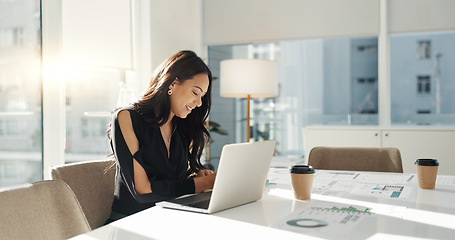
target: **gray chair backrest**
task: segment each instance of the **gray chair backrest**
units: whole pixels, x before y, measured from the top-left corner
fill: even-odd
[[[51,173],[52,179],[58,179],[67,183],[75,194],[92,229],[102,226],[110,216],[112,204],[114,196],[115,180],[115,163],[111,160],[98,160],[94,161],[87,161],[76,163],[67,164],[51,167]]]
[[[310,152],[308,160],[308,164],[312,166],[316,169],[341,170],[358,171],[394,172],[403,173],[402,161],[400,151],[396,148],[367,148],[345,147],[314,147]]]
[[[19,186],[12,188],[0,190],[0,238],[5,239],[67,239],[91,230],[82,210],[74,194],[68,186],[63,181],[49,180]]]

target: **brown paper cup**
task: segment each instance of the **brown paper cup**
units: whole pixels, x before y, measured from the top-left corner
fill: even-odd
[[[307,200],[311,198],[311,193],[315,171],[312,166],[304,165],[295,165],[290,169],[292,185],[295,198],[299,200]]]
[[[311,193],[313,182],[314,177],[314,173],[310,174],[305,174],[291,173],[292,186],[293,188],[295,198],[301,200],[307,200],[311,198]]]
[[[433,159],[418,159],[415,163],[419,188],[424,189],[434,189],[435,187],[436,180],[437,176],[438,166],[439,164],[437,160]]]
[[[437,176],[438,166],[422,166],[416,165],[416,167],[418,182],[419,188],[424,189],[434,189],[435,187],[436,178]]]

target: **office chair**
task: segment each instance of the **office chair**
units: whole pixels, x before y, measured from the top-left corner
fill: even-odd
[[[392,172],[402,173],[403,171],[401,155],[399,149],[395,148],[370,148],[348,147],[314,147],[310,152],[308,162],[308,164],[312,166],[316,169],[339,170],[360,171]]]
[[[0,217],[1,221],[0,228],[1,239],[67,239],[91,230],[82,210],[74,194],[68,186],[63,181],[51,180],[46,181],[42,181],[31,184],[22,185],[12,188],[0,190]]]
[[[104,225],[104,224],[110,215],[114,196],[115,180],[115,165],[111,166],[114,162],[111,160],[97,160],[93,161],[87,161],[56,166],[51,167],[51,173],[52,179],[58,179],[67,183],[75,194],[92,229],[94,229]]]

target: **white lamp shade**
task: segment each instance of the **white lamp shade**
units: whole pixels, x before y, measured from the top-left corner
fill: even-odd
[[[236,97],[243,98],[249,95],[254,98],[269,97],[276,97],[278,93],[278,90],[276,78],[276,63],[268,60],[252,59],[231,59],[227,60],[221,61],[220,66],[220,95],[223,97]]]

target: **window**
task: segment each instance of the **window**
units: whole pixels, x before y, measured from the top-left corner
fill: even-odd
[[[361,46],[357,46],[358,53],[359,52],[377,52],[377,45],[359,45]]]
[[[281,155],[298,154],[303,142],[299,129],[312,124],[343,125],[378,125],[378,65],[377,38],[373,37],[359,38],[318,39],[283,41],[276,43],[271,49],[268,44],[252,44],[216,46],[209,46],[209,63],[216,78],[220,60],[234,58],[263,58],[276,60],[278,65],[279,97],[271,99],[253,99],[252,104],[252,133],[255,138],[272,137],[278,141],[277,150]],[[390,120],[392,125],[452,125],[455,121],[455,95],[453,91],[455,87],[455,71],[453,67],[455,63],[455,32],[435,32],[431,33],[396,34],[390,36]],[[214,96],[210,119],[219,121],[237,141],[244,141],[246,112],[244,99],[233,100]],[[213,134],[214,145],[222,145],[226,143],[217,139],[225,139]],[[219,90],[214,81],[214,93]],[[419,55],[416,59],[416,42]],[[224,111],[217,111],[218,107]]]
[[[420,59],[430,59],[431,57],[431,41],[427,40],[421,41],[420,39],[418,42],[418,47],[417,58]]]
[[[67,75],[66,83],[66,137],[65,160],[66,163],[105,158],[111,151],[106,132],[109,123],[111,119],[111,112],[116,108],[117,104],[121,105],[131,102],[133,98],[131,91],[128,96],[124,96],[122,88],[126,77],[125,71],[111,68],[100,68],[80,66],[68,66],[68,69],[71,73]],[[125,86],[135,85],[130,83]],[[119,99],[125,99],[119,103]]]
[[[430,76],[418,76],[417,79],[417,92],[420,94],[429,94],[431,89],[430,80]]]
[[[28,0],[26,1],[0,1],[0,8],[5,14],[1,16],[0,27],[0,187],[14,185],[42,180],[43,176],[41,155],[42,149],[41,83],[41,53],[40,34],[40,9],[36,1]]]
[[[17,46],[22,46],[24,43],[24,29],[22,28],[14,28],[13,30],[14,40],[14,44]]]
[[[364,83],[370,84],[374,84],[376,82],[376,78],[372,77],[368,78],[358,78],[357,81],[359,84],[366,84]]]
[[[229,46],[209,46],[209,64],[215,77],[219,77],[219,62],[224,59],[241,58],[259,58],[277,61],[279,90],[279,96],[275,98],[255,99],[251,100],[252,136],[255,140],[272,139],[278,140],[277,149],[278,155],[290,155],[303,156],[303,148],[302,130],[304,126],[313,124],[360,125],[373,125],[378,123],[378,93],[377,82],[378,66],[377,37],[372,37],[358,38],[317,39],[283,41],[273,44],[248,44]],[[215,95],[219,92],[218,81],[214,81],[213,100],[210,120],[220,123],[222,128],[227,128],[232,125],[229,121],[233,122],[234,130],[227,130],[237,142],[244,141],[246,134],[245,124],[246,116],[246,99],[233,100]],[[227,138],[213,134],[214,141],[210,146],[219,149],[230,140],[222,141]]]

